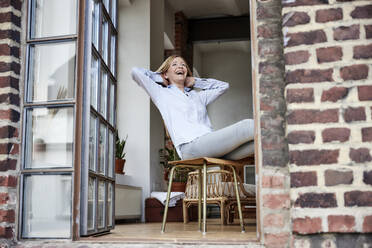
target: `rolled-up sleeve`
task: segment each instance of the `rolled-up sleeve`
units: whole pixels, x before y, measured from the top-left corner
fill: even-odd
[[[214,79],[207,79],[195,78],[195,81],[194,88],[198,88],[203,90],[199,92],[199,95],[203,102],[207,105],[215,100],[221,95],[225,92],[226,92],[229,87],[229,84],[225,82]]]

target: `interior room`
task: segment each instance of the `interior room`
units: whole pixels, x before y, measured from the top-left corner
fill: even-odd
[[[126,162],[122,173],[116,174],[115,199],[115,228],[105,235],[100,235],[86,239],[139,241],[138,240],[189,242],[200,241],[224,243],[244,242],[257,239],[256,230],[255,185],[255,169],[253,156],[245,161],[245,166],[238,168],[238,174],[245,192],[249,194],[250,200],[244,201],[244,192],[240,194],[242,198],[243,214],[246,232],[241,234],[236,204],[221,212],[221,204],[215,201],[208,202],[207,235],[198,232],[197,206],[190,201],[187,209],[188,221],[184,219],[185,213],[182,208],[182,199],[175,201],[176,207],[169,207],[168,220],[165,233],[160,234],[161,221],[163,210],[159,210],[157,217],[155,208],[163,209],[163,203],[156,197],[156,193],[163,192],[162,198],[166,194],[168,181],[168,162],[177,159],[174,148],[168,135],[159,112],[144,91],[131,79],[130,72],[132,67],[143,67],[155,71],[169,54],[181,54],[192,67],[194,77],[213,78],[230,83],[230,89],[208,107],[208,114],[214,129],[220,129],[244,119],[253,119],[253,109],[251,71],[251,50],[249,28],[249,6],[248,0],[187,0],[167,0],[155,2],[138,0],[118,1],[118,62],[117,125],[119,138],[127,137],[124,149]],[[233,198],[233,192],[231,172],[220,166],[209,169],[208,182],[214,182],[227,189],[221,193]],[[179,172],[184,177],[180,181],[187,182],[182,198],[196,190],[191,181],[195,173]],[[244,32],[230,27],[235,23],[245,24]],[[197,31],[195,27],[204,26],[208,28]],[[218,28],[211,28],[212,32],[205,32],[213,25]],[[198,36],[197,32],[201,32],[207,36]],[[208,24],[211,19],[217,23]],[[230,178],[228,183],[223,178]]]

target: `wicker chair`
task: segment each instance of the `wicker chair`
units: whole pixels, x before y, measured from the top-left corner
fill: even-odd
[[[207,170],[207,204],[217,204],[220,208],[221,224],[227,224],[227,222],[231,222],[233,218],[234,208],[237,203],[237,199],[235,195],[235,190],[233,180],[233,173],[229,170]],[[190,172],[188,175],[187,185],[186,186],[185,197],[183,201],[183,211],[184,223],[188,223],[189,219],[188,214],[188,209],[190,206],[198,204],[198,172]],[[238,176],[239,192],[241,204],[255,209],[255,185],[247,185],[242,183]]]

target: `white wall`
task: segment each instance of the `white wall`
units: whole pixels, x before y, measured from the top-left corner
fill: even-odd
[[[194,46],[193,49],[193,68],[192,68],[194,76],[199,76],[203,75],[202,64],[202,53],[198,47],[199,46]]]
[[[164,31],[167,36],[172,44],[174,45],[175,44],[174,39],[174,31],[175,15],[175,11],[172,6],[168,3],[168,0],[165,0],[164,3]],[[173,0],[169,0],[171,1]]]
[[[225,51],[224,50],[218,51],[219,50],[202,53],[202,77],[211,78],[215,78],[230,83],[230,87],[228,91],[208,107],[208,112],[214,129],[219,129],[232,124],[240,120],[247,118],[253,118],[252,91],[250,54],[249,53],[237,50]]]
[[[159,150],[164,147],[164,130],[162,118],[158,110],[152,102],[150,108],[150,187],[151,191],[162,191],[165,187],[165,183],[163,179],[163,167],[160,163],[159,154]],[[151,1],[151,8],[150,13],[151,19],[150,30],[150,37],[151,41],[150,48],[150,69],[155,72],[164,60],[164,0],[158,0],[156,1]]]
[[[128,133],[128,140],[125,148],[126,154],[126,159],[125,172],[128,180],[128,184],[134,184],[143,188],[143,201],[150,193],[150,170],[149,166],[150,162],[150,99],[143,89],[138,86],[132,79],[130,73],[132,67],[136,66],[146,68],[150,68],[150,0],[135,0],[130,6],[123,5],[119,0],[119,11],[118,62],[118,71],[117,124],[120,136],[125,137]]]
[[[160,190],[164,187],[163,182],[163,169],[159,162],[159,149],[163,148],[164,138],[164,133],[162,120],[160,114],[156,108],[151,102],[149,97],[144,90],[133,81],[130,74],[131,68],[135,66],[155,70],[159,67],[163,60],[164,52],[164,0],[151,1],[149,0],[135,0],[131,5],[119,3],[118,71],[118,79],[117,124],[120,136],[125,137],[128,133],[128,138],[125,150],[126,154],[125,177],[119,182],[128,185],[142,187],[142,220],[144,220],[144,200],[150,196],[151,191],[156,190]]]

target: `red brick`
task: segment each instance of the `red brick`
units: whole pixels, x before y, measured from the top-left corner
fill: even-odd
[[[16,169],[17,161],[18,160],[12,159],[7,159],[5,160],[0,160],[0,171],[16,170],[14,169]]]
[[[258,51],[259,55],[261,58],[269,56],[274,57],[276,56],[277,57],[281,56],[283,47],[279,44],[278,44],[277,40],[266,39],[262,39],[258,41]]]
[[[288,40],[287,44],[284,46],[289,47],[301,45],[309,45],[319,43],[327,42],[327,38],[325,32],[322,30],[313,30],[315,31],[304,32],[292,33],[288,33],[286,37]]]
[[[0,209],[0,222],[4,222],[13,223],[15,222],[15,214],[14,210],[10,209],[11,210],[4,210]]]
[[[305,12],[288,12],[290,13],[286,13],[283,17],[283,26],[287,26],[290,27],[303,24],[306,24],[310,22],[310,18],[308,14]]]
[[[269,4],[261,3],[257,8],[256,12],[257,20],[272,19],[277,19],[281,18],[281,13],[278,13],[278,7],[276,6],[269,6]]]
[[[344,118],[345,122],[350,123],[348,122],[361,121],[365,121],[366,119],[365,108],[363,107],[358,107],[352,108],[354,107],[350,107],[346,109],[345,108],[344,114]]]
[[[355,46],[353,49],[353,58],[356,59],[368,59],[372,58],[372,44],[368,44],[370,45],[365,45]]]
[[[365,142],[372,142],[372,127],[366,127],[368,128],[363,128],[361,129],[362,133],[362,141]]]
[[[17,177],[13,176],[9,176],[11,175],[7,176],[0,176],[0,186],[12,187],[16,187],[17,185]]]
[[[0,128],[0,139],[7,138],[11,138],[16,137],[18,136],[18,132],[17,128],[16,128],[12,126],[3,126],[1,127]]]
[[[0,77],[0,88],[4,88],[9,87],[13,88],[17,90],[19,90],[19,80],[15,78],[11,77]]]
[[[372,185],[372,170],[370,171],[364,171],[363,176],[363,181],[365,184]]]
[[[264,61],[266,62],[260,62],[259,65],[259,73],[265,75],[269,75],[274,77],[282,75],[283,68],[281,64],[279,63],[274,62],[270,62]]]
[[[361,207],[371,207],[372,205],[372,191],[364,191],[354,190],[356,191],[345,192],[344,195],[345,206],[350,207],[356,206]]]
[[[4,120],[8,120],[14,122],[18,122],[20,117],[20,113],[17,111],[13,109],[7,109],[5,110],[0,110],[0,119]]]
[[[365,26],[366,38],[368,39],[372,38],[372,25],[365,25],[364,28]]]
[[[0,226],[0,238],[4,238],[9,239],[14,238],[14,234],[15,236],[13,229],[10,227],[8,227]],[[1,5],[1,1],[0,3]]]
[[[310,70],[299,69],[292,71],[288,71],[285,78],[287,83],[312,83],[329,81],[334,82],[333,78],[332,73],[333,75],[333,69],[316,70],[318,69]]]
[[[317,173],[314,171],[310,171],[308,172],[294,172],[290,174],[291,186],[291,188],[303,187],[312,186],[316,186],[317,184]]]
[[[320,48],[316,49],[317,59],[318,62],[321,63],[337,61],[342,60],[343,53],[341,47],[328,47],[324,48]]]
[[[359,149],[350,148],[350,150],[349,155],[351,160],[357,163],[361,163],[368,162],[372,160],[372,157],[370,156],[370,152],[368,148],[357,148]]]
[[[292,103],[310,102],[314,102],[314,93],[313,88],[304,88],[300,89],[288,89],[287,92],[286,98],[287,102]]]
[[[338,109],[331,109],[320,111],[322,110],[307,110],[303,109],[305,110],[296,110],[290,111],[289,115],[287,116],[287,120],[288,124],[301,124],[320,123],[327,123],[338,122]]]
[[[283,214],[268,214],[264,216],[263,222],[263,226],[266,227],[284,227],[284,218]]]
[[[265,188],[283,188],[284,186],[284,176],[275,176],[263,175],[262,178],[262,187]]]
[[[315,137],[315,132],[313,131],[293,131],[289,133],[287,137],[287,140],[289,144],[296,144],[303,143],[310,144],[314,143]]]
[[[328,186],[333,186],[343,184],[347,185],[352,184],[353,180],[353,172],[349,170],[347,171],[330,170],[326,170],[324,174],[325,181],[325,185]]]
[[[317,10],[316,13],[316,22],[323,23],[333,21],[342,20],[343,18],[343,13],[341,8],[333,8],[331,9],[327,9]]]
[[[335,141],[344,142],[349,140],[350,134],[350,129],[348,128],[327,128],[322,131],[322,136],[324,144],[325,143]]]
[[[355,231],[354,226],[355,228],[355,218],[354,216],[344,215],[329,215],[328,218],[328,231],[331,232],[353,232]]]
[[[17,30],[0,30],[0,39],[10,39],[18,43],[20,42],[20,32]]]
[[[371,101],[372,99],[372,86],[358,86],[358,97],[360,101]]]
[[[338,41],[341,40],[346,40],[359,39],[360,35],[360,29],[359,24],[354,24],[356,25],[346,26],[341,26],[337,28],[334,28],[334,32],[333,36],[334,40]]]
[[[278,24],[264,24],[257,27],[257,36],[261,38],[267,38],[271,39],[273,38],[280,37],[281,35],[281,29]]]
[[[18,94],[7,93],[5,94],[1,94],[0,97],[0,102],[3,103],[12,104],[18,106],[20,105],[20,98]]]
[[[308,208],[330,208],[337,207],[337,202],[335,193],[304,193],[299,196],[294,203],[295,207]]]
[[[296,218],[292,220],[293,225],[292,228],[293,232],[301,234],[309,234],[322,232],[322,222],[321,218],[317,217],[317,218],[304,217],[306,218]]]
[[[334,164],[338,162],[339,150],[318,150],[312,149],[314,150],[300,150],[302,151],[296,150],[290,151],[289,155],[291,164],[295,164],[299,166],[308,165]]]
[[[9,46],[8,44],[0,44],[0,55],[3,56],[13,56],[18,58],[20,55],[20,48],[16,47]]]
[[[3,204],[7,204],[10,198],[9,199],[9,194],[7,193],[0,193],[0,204],[5,205]]]
[[[372,232],[372,215],[368,215],[370,216],[366,216],[364,217],[363,226],[363,231],[364,233],[371,232]]]
[[[276,248],[283,247],[288,247],[288,244],[290,240],[290,234],[288,233],[277,233],[275,234],[265,233],[265,247],[270,248],[278,247]]]
[[[310,56],[310,53],[307,51],[296,51],[294,52],[290,52],[285,54],[284,56],[285,60],[285,64],[290,65],[299,64],[307,62]]]
[[[355,65],[342,67],[340,70],[340,74],[343,80],[357,80],[366,79],[368,76],[368,66],[364,64],[359,64],[361,65]]]
[[[372,5],[365,5],[363,6],[359,6],[354,9],[351,13],[351,17],[354,19],[368,19],[372,18]]]
[[[14,13],[10,12],[6,12],[4,13],[0,13],[0,23],[10,22],[15,25],[19,27],[20,27],[21,23],[21,18],[15,15]]]
[[[290,201],[289,194],[266,194],[264,195],[263,196],[263,207],[269,208],[272,209],[289,209],[290,205]]]
[[[339,100],[343,99],[348,95],[349,89],[344,87],[333,87],[331,88],[322,92],[321,101],[324,102],[328,101],[332,102],[336,102]]]
[[[18,10],[21,10],[22,2],[23,1],[17,0],[4,0],[0,1],[0,7],[9,7],[11,6]]]
[[[16,62],[7,63],[3,62],[0,62],[0,72],[5,72],[12,71],[16,74],[20,74],[20,64]],[[0,31],[1,33],[1,29]]]

